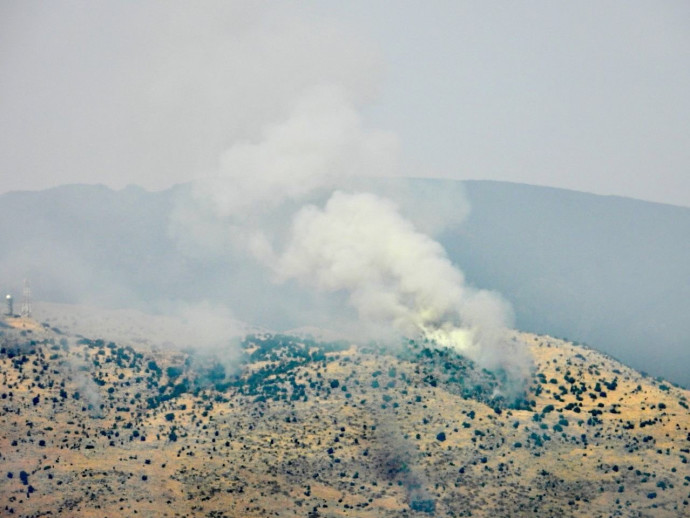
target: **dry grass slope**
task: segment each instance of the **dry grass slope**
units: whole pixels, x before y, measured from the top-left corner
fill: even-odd
[[[501,377],[479,370],[459,356],[414,343],[394,353],[337,343],[324,343],[281,336],[259,335],[245,341],[241,370],[230,372],[218,359],[65,335],[59,329],[13,318],[0,329],[0,514],[15,516],[233,516],[388,517],[411,516],[678,516],[690,514],[690,450],[689,393],[662,381],[650,379],[592,350],[547,337],[516,333],[534,354],[535,368],[520,402],[512,407],[494,396]]]

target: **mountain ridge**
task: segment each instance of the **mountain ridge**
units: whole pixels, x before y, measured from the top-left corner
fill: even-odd
[[[585,194],[567,190],[487,181],[413,180],[379,180],[365,184],[367,189],[393,195],[399,187],[419,194],[426,211],[438,199],[452,202],[463,191],[472,209],[461,223],[450,214],[451,225],[436,236],[451,258],[464,272],[469,284],[499,292],[513,304],[518,328],[590,343],[636,367],[690,387],[690,379],[683,366],[690,363],[690,323],[686,317],[690,309],[690,244],[690,209],[624,198]],[[114,191],[106,187],[66,186],[44,191],[0,195],[0,283],[3,290],[20,293],[23,278],[31,278],[36,298],[52,302],[86,303],[107,307],[133,307],[150,312],[165,312],[180,299],[191,304],[207,301],[233,308],[238,318],[278,330],[309,325],[326,326],[323,321],[305,321],[303,315],[326,303],[289,285],[277,286],[268,281],[262,268],[238,256],[205,259],[185,254],[170,233],[170,215],[179,202],[192,195],[189,183],[164,191],[149,192],[136,186]],[[414,222],[414,201],[403,207]]]

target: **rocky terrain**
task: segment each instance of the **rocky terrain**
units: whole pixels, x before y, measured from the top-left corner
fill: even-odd
[[[659,379],[648,378],[591,349],[544,336],[516,333],[513,339],[524,341],[533,356],[533,369],[523,386],[509,386],[504,373],[482,370],[457,354],[413,339],[393,350],[341,342],[320,342],[309,338],[257,333],[212,354],[170,344],[166,347],[71,334],[52,323],[9,317],[0,323],[0,510],[2,516],[206,516],[213,517],[306,516],[310,517],[487,516],[681,516],[690,514],[690,429],[689,392]]]

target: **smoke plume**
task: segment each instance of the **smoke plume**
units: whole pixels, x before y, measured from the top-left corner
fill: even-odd
[[[483,358],[482,347],[494,351],[501,346],[509,319],[510,311],[506,303],[492,293],[474,290],[465,285],[463,273],[452,264],[439,244],[416,230],[410,222],[401,216],[393,202],[369,193],[349,194],[337,190],[322,209],[312,205],[301,208],[294,217],[285,249],[281,254],[276,254],[266,239],[258,235],[253,242],[253,250],[276,274],[280,281],[296,279],[306,286],[329,292],[343,291],[364,323],[389,325],[406,336],[423,335],[476,359]]]
[[[357,189],[357,176],[387,176],[395,167],[398,146],[394,135],[365,128],[345,92],[338,87],[320,86],[309,90],[296,102],[290,118],[265,128],[260,142],[238,142],[221,156],[219,174],[195,187],[196,208],[180,212],[172,230],[186,239],[192,238],[203,247],[235,248],[269,268],[278,283],[296,282],[301,287],[344,298],[357,315],[357,326],[370,332],[427,338],[441,346],[452,348],[486,365],[500,363],[512,318],[511,308],[499,295],[467,286],[462,272],[449,260],[440,243],[418,230],[391,199]],[[459,197],[457,213],[466,213],[464,200]],[[414,215],[415,205],[404,199],[408,213]],[[440,225],[421,215],[426,227]],[[213,229],[210,236],[203,235],[203,228]]]
[[[217,215],[233,218],[245,225],[252,217],[269,212],[287,201],[299,201],[316,191],[332,187],[345,178],[375,172],[379,177],[393,172],[397,149],[397,140],[390,132],[366,130],[344,90],[336,86],[321,85],[310,89],[297,100],[289,117],[285,120],[265,127],[260,142],[240,141],[221,155],[218,176],[198,185],[195,195],[206,200],[210,200]]]
[[[381,475],[387,480],[397,482],[403,486],[407,494],[407,503],[413,511],[421,511],[431,514],[435,512],[435,501],[428,489],[428,481],[423,472],[418,466],[417,459],[419,454],[409,439],[402,435],[400,428],[395,424],[394,416],[379,416],[376,427],[376,448],[373,456]],[[373,414],[377,415],[377,409],[371,409]]]

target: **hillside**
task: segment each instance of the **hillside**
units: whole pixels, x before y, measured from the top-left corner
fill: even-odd
[[[259,333],[214,354],[70,335],[51,324],[11,318],[0,329],[0,462],[5,472],[0,479],[0,510],[11,516],[391,516],[678,516],[690,512],[690,481],[687,464],[690,453],[690,393],[661,380],[648,378],[593,350],[545,336],[517,332],[513,339],[525,341],[534,358],[534,369],[516,398],[505,399],[503,375],[481,370],[457,354],[412,340],[394,351],[343,342],[318,343],[310,339]]]
[[[421,225],[427,219],[444,221],[446,228],[436,236],[473,286],[498,291],[513,304],[517,328],[588,343],[634,367],[689,387],[690,289],[690,209],[621,198],[599,196],[563,190],[499,182],[466,182],[394,179],[365,184],[366,189],[382,193],[400,202],[407,217]],[[133,186],[117,192],[101,186],[64,186],[46,191],[9,193],[0,196],[0,289],[20,295],[24,277],[30,277],[37,300],[167,312],[172,305],[208,302],[229,307],[238,319],[274,329],[287,329],[307,325],[329,327],[329,321],[313,309],[336,304],[289,285],[277,285],[267,280],[266,270],[225,249],[206,256],[202,250],[185,249],[171,234],[171,214],[190,199],[188,184],[160,192],[148,192]],[[212,231],[210,235],[221,241],[223,226]],[[465,210],[465,196],[470,204],[470,214],[460,223]]]

